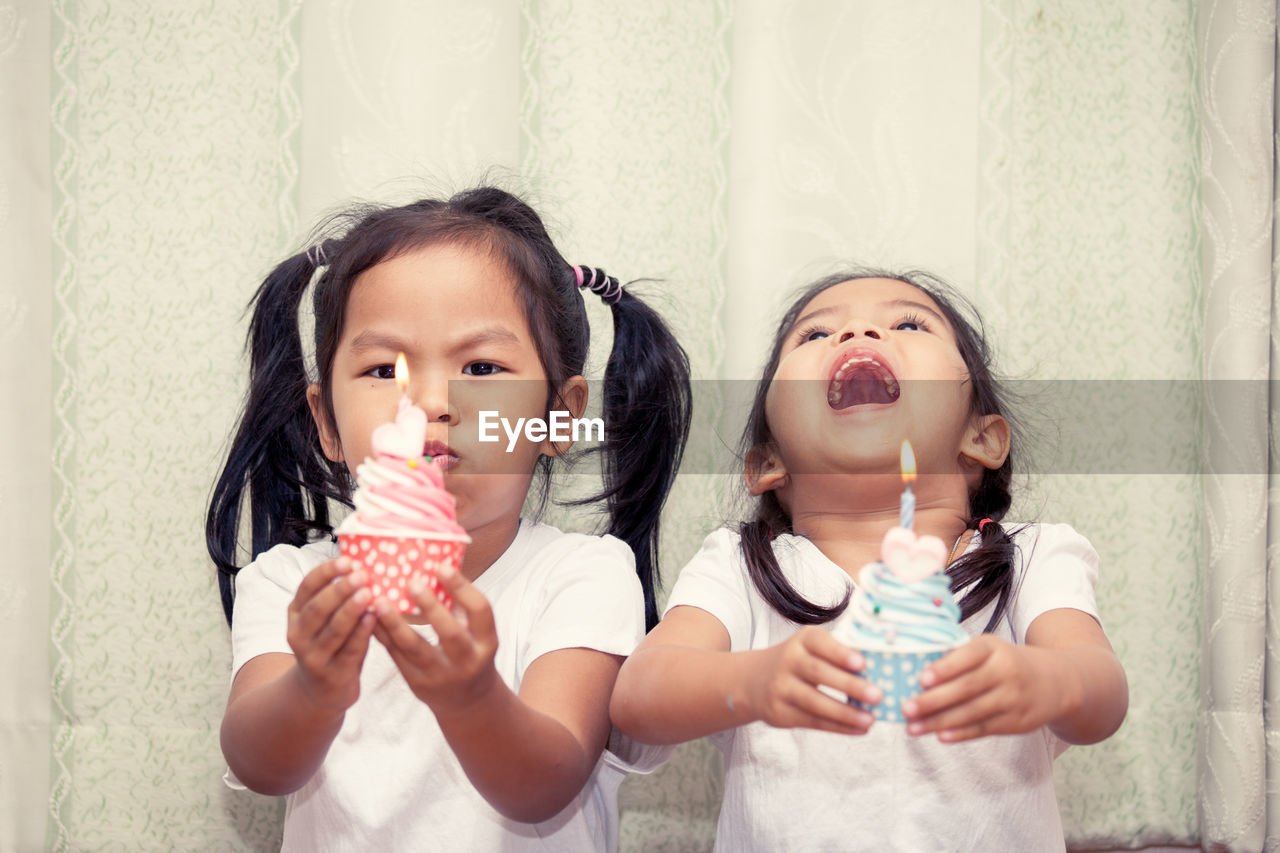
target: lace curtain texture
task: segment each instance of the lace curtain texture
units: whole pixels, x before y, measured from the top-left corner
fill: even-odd
[[[525,195],[544,214],[568,258],[641,278],[689,351],[697,379],[755,379],[787,293],[842,261],[933,269],[979,304],[1006,374],[1058,384],[1116,380],[1169,383],[1161,406],[1135,419],[1175,423],[1152,471],[1129,475],[1121,450],[1102,442],[1034,477],[1016,503],[1018,517],[1075,524],[1102,554],[1101,618],[1131,677],[1130,715],[1115,738],[1059,758],[1056,783],[1070,847],[1094,850],[1133,848],[1280,849],[1273,691],[1279,638],[1269,611],[1274,530],[1269,383],[1274,348],[1276,29],[1275,1],[1081,3],[1070,0],[868,0],[658,0],[621,6],[596,0],[219,1],[187,7],[154,0],[0,0],[0,348],[6,405],[0,418],[0,523],[10,559],[0,564],[0,850],[202,849],[269,850],[279,842],[280,802],[224,788],[217,730],[228,684],[229,644],[202,538],[204,503],[243,390],[243,307],[262,275],[326,213],[353,199],[401,201],[493,179]],[[710,850],[722,771],[715,750],[695,742],[654,776],[629,779],[621,794],[623,851]],[[681,476],[664,519],[667,581],[725,516],[732,474]],[[592,519],[560,509],[551,520],[585,530]],[[609,340],[602,334],[589,369],[600,372]]]

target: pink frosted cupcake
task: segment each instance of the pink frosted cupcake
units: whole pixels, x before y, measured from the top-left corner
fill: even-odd
[[[337,529],[341,552],[366,574],[368,588],[375,597],[383,597],[404,613],[418,613],[408,594],[409,584],[417,578],[448,607],[452,600],[439,584],[438,572],[445,567],[458,568],[470,538],[456,520],[456,505],[453,496],[445,490],[439,464],[422,455],[426,430],[425,412],[402,399],[396,421],[376,428],[371,439],[375,459],[367,459],[357,468],[357,489],[354,496],[355,509]]]
[[[867,664],[862,676],[883,689],[884,699],[874,707],[855,704],[872,712],[877,719],[902,722],[901,703],[920,692],[919,677],[927,665],[968,640],[968,634],[960,625],[960,611],[951,592],[945,569],[947,550],[941,540],[931,536],[918,537],[909,529],[896,527],[887,532],[882,544],[882,560],[865,565],[860,571],[850,605],[832,633],[844,643],[862,652]]]

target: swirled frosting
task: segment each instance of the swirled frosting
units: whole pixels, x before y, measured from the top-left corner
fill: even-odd
[[[456,499],[444,488],[441,468],[428,457],[422,457],[426,431],[426,417],[424,411],[402,398],[395,422],[383,424],[373,431],[372,445],[376,458],[368,458],[357,468],[357,488],[353,500],[355,509],[336,530],[337,534],[363,534],[403,537],[437,536],[447,534],[469,540],[464,529],[456,522]]]
[[[882,560],[865,565],[859,572],[856,585],[839,631],[840,639],[856,648],[894,649],[914,651],[953,646],[967,640],[969,636],[959,624],[960,610],[950,589],[944,565],[947,554],[944,544],[934,536],[916,537],[912,531],[894,527],[886,536],[882,546]]]
[[[425,458],[404,459],[388,455],[379,455],[377,459],[367,459],[357,469],[357,488],[354,498],[355,509],[337,530],[338,534],[366,534],[405,537],[419,537],[446,534],[465,537],[467,532],[456,522],[456,501],[444,487],[442,473],[437,464]]]

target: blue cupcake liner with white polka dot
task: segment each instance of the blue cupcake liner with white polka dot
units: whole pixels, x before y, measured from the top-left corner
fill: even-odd
[[[944,656],[950,649],[922,652],[861,650],[867,665],[861,674],[863,678],[879,687],[884,692],[882,701],[872,706],[851,698],[850,703],[871,713],[877,721],[894,722],[905,722],[900,706],[904,701],[921,693],[919,678],[926,666]]]

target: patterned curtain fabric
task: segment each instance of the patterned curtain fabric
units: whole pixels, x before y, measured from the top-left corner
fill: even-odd
[[[262,276],[326,214],[352,199],[400,201],[492,180],[522,193],[543,212],[567,256],[643,285],[686,343],[698,380],[754,380],[787,293],[843,261],[932,269],[978,303],[1005,371],[1026,394],[1034,464],[1015,510],[1024,519],[1072,522],[1104,558],[1099,600],[1105,626],[1128,670],[1133,699],[1124,728],[1105,744],[1069,750],[1056,764],[1059,798],[1071,846],[1093,850],[1199,844],[1258,851],[1277,830],[1272,700],[1276,627],[1269,623],[1267,425],[1274,220],[1275,10],[1273,0],[1077,2],[1073,0],[666,0],[280,1],[0,0],[0,353],[6,401],[0,416],[0,521],[9,559],[0,562],[0,849],[273,849],[279,838],[280,802],[224,788],[217,732],[228,685],[229,645],[203,540],[203,507],[244,387],[244,305]],[[722,773],[715,750],[696,742],[655,775],[628,780],[622,793],[624,851],[710,849]],[[666,580],[729,515],[736,479],[716,445],[736,441],[741,413],[703,387],[701,423],[665,519]],[[1078,428],[1101,387],[1120,396],[1116,419],[1097,435]],[[609,343],[605,310],[591,304],[597,334],[590,369],[599,375]],[[585,530],[591,517],[555,509],[552,521]],[[1125,455],[1144,443],[1156,451],[1141,467]]]
[[[1271,564],[1278,537],[1271,474],[1269,413],[1276,411],[1268,391],[1276,353],[1273,329],[1275,297],[1276,7],[1273,2],[1230,1],[1204,4],[1198,11],[1202,244],[1201,257],[1204,308],[1205,446],[1204,506],[1205,576],[1198,801],[1204,843],[1226,850],[1280,849],[1280,807],[1275,774],[1280,771],[1280,739],[1275,712],[1280,645],[1274,605],[1280,602]]]

